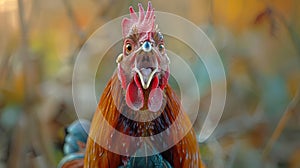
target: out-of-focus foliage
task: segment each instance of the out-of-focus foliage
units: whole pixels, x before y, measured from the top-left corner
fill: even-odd
[[[178,0],[166,1],[153,0],[153,5],[157,11],[171,12],[188,19],[203,29],[216,47],[223,61],[226,71],[228,85],[226,106],[220,123],[212,136],[207,142],[200,144],[204,161],[210,167],[300,167],[300,110],[299,103],[300,71],[300,2],[296,0],[264,0],[192,0],[182,1]],[[77,53],[87,39],[97,28],[113,18],[127,14],[129,5],[137,6],[138,1],[110,0],[55,0],[51,1],[31,0],[0,0],[0,167],[54,167],[62,157],[62,146],[64,135],[64,128],[75,120],[76,116],[72,99],[72,72]],[[191,67],[196,73],[201,91],[201,112],[206,113],[210,104],[210,87],[206,71],[200,60],[188,60],[193,53],[186,47],[180,43],[170,39],[167,45],[191,63]],[[96,88],[98,96],[111,75],[106,72],[112,72],[115,65],[109,65],[102,61],[101,70],[97,74]],[[105,57],[108,62],[115,59],[121,45],[116,45]],[[199,122],[203,121],[205,116],[200,113]],[[146,5],[146,0],[141,2]]]

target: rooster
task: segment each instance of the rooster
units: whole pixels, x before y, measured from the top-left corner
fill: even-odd
[[[140,3],[138,4],[139,12],[135,12],[132,6],[129,8],[130,14],[130,18],[124,18],[122,22],[123,47],[123,51],[116,59],[117,65],[117,69],[104,90],[95,113],[91,124],[88,138],[86,143],[85,152],[79,152],[70,159],[66,159],[61,163],[61,167],[81,167],[94,168],[98,167],[109,168],[155,167],[177,168],[204,167],[200,157],[200,153],[195,133],[189,119],[182,109],[180,102],[175,93],[168,83],[170,73],[169,66],[170,61],[167,55],[164,45],[164,37],[155,24],[155,20],[154,9],[149,1],[146,12]],[[168,137],[157,136],[150,141],[146,141],[140,137],[149,137],[157,135],[171,128],[173,124],[174,126],[168,133]],[[136,157],[140,149],[145,147],[153,150],[147,157],[147,150],[142,157]],[[126,135],[135,138],[129,139],[121,135]],[[177,118],[180,118],[180,123],[175,122]],[[175,144],[167,148],[167,144]],[[161,151],[162,147],[166,147],[165,151]]]

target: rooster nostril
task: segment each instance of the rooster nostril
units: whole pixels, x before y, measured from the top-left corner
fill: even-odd
[[[145,41],[142,46],[143,51],[146,52],[150,52],[152,49],[152,47],[149,41]]]

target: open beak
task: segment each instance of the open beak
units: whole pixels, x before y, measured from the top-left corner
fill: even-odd
[[[144,88],[142,89],[148,89],[153,78],[156,72],[158,72],[158,70],[156,67],[155,69],[151,68],[142,68],[139,70],[140,69],[135,69],[135,70],[137,73],[140,79],[142,87]]]
[[[143,88],[144,89],[148,89],[152,80],[154,76],[158,71],[158,63],[157,58],[153,55],[152,48],[153,50],[152,45],[149,41],[145,41],[142,45],[140,49],[141,49],[141,53],[136,57],[135,62],[135,66],[134,70],[138,75],[140,79],[141,84]]]

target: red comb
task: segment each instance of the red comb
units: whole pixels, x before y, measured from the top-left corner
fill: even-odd
[[[150,1],[148,3],[148,7],[146,13],[145,13],[144,9],[140,3],[138,4],[139,10],[139,15],[135,12],[132,6],[129,7],[130,14],[130,18],[124,18],[122,21],[122,33],[123,37],[125,37],[129,34],[133,27],[136,27],[138,31],[138,33],[145,32],[149,32],[154,31],[154,25],[155,19],[154,10]]]

